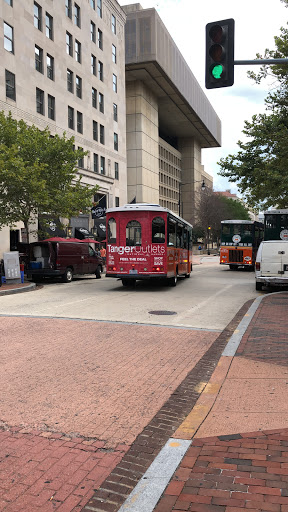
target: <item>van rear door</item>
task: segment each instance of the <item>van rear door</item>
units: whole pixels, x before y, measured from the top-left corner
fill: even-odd
[[[288,242],[274,241],[276,242],[271,242],[263,243],[262,255],[261,270],[261,276],[279,276],[284,274],[288,277]]]

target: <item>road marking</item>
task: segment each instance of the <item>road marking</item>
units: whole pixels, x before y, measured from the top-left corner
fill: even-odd
[[[225,286],[225,287],[214,294],[209,296],[208,298],[189,309],[184,312],[186,313],[183,313],[177,316],[177,321],[181,321],[182,320],[191,314],[205,306],[210,302],[220,295],[227,292],[226,291],[235,286],[232,284],[230,284]]]

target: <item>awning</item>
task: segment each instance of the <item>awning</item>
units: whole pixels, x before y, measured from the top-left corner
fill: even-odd
[[[106,217],[101,217],[103,218],[94,219],[94,225],[97,229],[97,233],[98,237],[102,238],[106,238]]]
[[[66,237],[66,233],[65,232],[62,228],[59,219],[54,219],[50,217],[43,215],[38,217],[38,230],[40,231],[39,236],[39,240],[44,239],[50,237]]]
[[[75,238],[82,240],[86,238],[94,238],[92,233],[86,228],[82,227],[75,227]]]

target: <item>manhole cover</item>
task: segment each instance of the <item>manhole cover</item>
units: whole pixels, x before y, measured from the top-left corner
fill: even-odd
[[[149,311],[149,314],[158,315],[173,315],[177,314],[177,313],[173,311],[163,310],[159,310],[157,311]]]

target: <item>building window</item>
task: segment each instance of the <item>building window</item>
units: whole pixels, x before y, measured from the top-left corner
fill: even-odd
[[[93,140],[98,141],[98,124],[97,122],[93,120]]]
[[[74,19],[75,25],[79,27],[80,29],[81,25],[80,12],[80,8],[75,2],[74,7]]]
[[[12,7],[13,7],[13,1],[11,0],[5,0],[6,3]]]
[[[118,120],[118,109],[117,104],[113,103],[113,120],[117,122]]]
[[[55,97],[52,96],[48,94],[48,118],[52,119],[50,120],[55,120]]]
[[[95,173],[99,173],[99,161],[98,154],[95,154],[94,152],[93,157],[93,169]]]
[[[118,180],[119,180],[119,165],[116,161],[114,164],[115,175],[115,179]]]
[[[74,129],[74,109],[72,107],[68,106],[68,128],[72,129],[73,131]]]
[[[81,133],[82,135],[83,131],[83,114],[81,112],[77,111],[77,132]]]
[[[98,77],[102,82],[103,80],[103,63],[100,61],[98,61]]]
[[[73,56],[73,40],[72,35],[68,32],[66,32],[66,52],[71,56]]]
[[[95,108],[97,108],[97,91],[93,86],[92,88],[92,106]]]
[[[72,18],[72,0],[65,0],[65,6],[66,16],[70,18],[71,20]]]
[[[71,70],[67,69],[67,90],[72,93],[73,93],[73,72]]]
[[[81,63],[81,43],[79,41],[75,40],[75,58],[77,62]]]
[[[54,80],[54,58],[48,54],[46,56],[47,73],[47,77],[52,80]]]
[[[117,77],[114,73],[113,76],[113,91],[117,93]]]
[[[16,93],[15,74],[7,70],[5,70],[5,74],[6,90],[6,97],[11,99],[12,100],[16,101]]]
[[[53,17],[46,12],[45,22],[46,24],[46,35],[49,39],[53,40]]]
[[[92,53],[91,56],[91,73],[96,76],[96,58]]]
[[[119,207],[120,205],[119,197],[115,196],[115,207]]]
[[[100,143],[104,145],[105,143],[105,130],[104,126],[100,124]]]
[[[44,115],[44,91],[38,88],[36,88],[36,109],[37,113]]]
[[[117,151],[118,151],[118,134],[116,133],[114,133],[114,150]]]
[[[41,31],[42,29],[42,7],[35,2],[34,3],[34,27]]]
[[[95,10],[96,7],[95,0],[90,0],[90,6]]]
[[[13,27],[8,24],[5,21],[4,23],[4,47],[8,52],[13,53],[14,53],[14,44],[13,31]]]
[[[111,17],[111,25],[112,31],[116,36],[116,19],[115,15],[112,14]]]
[[[35,68],[38,72],[43,73],[43,50],[39,47],[36,44],[35,47]]]
[[[76,96],[80,98],[81,100],[82,96],[82,78],[80,78],[80,77],[76,75],[76,81],[75,79],[76,87]]]
[[[102,18],[102,0],[97,0],[97,13],[100,18]]]
[[[116,63],[116,47],[113,43],[112,46],[112,62]]]
[[[96,27],[95,23],[91,21],[90,23],[90,27],[91,41],[95,43],[96,43]]]
[[[103,175],[105,175],[105,157],[101,156],[100,159],[100,173]]]
[[[101,30],[99,28],[98,31],[98,45],[99,49],[103,50],[103,34]]]
[[[82,156],[78,159],[78,167],[80,168],[84,168],[84,155]],[[78,147],[78,150],[83,150],[83,148],[82,147]]]
[[[99,111],[102,113],[104,113],[104,96],[103,94],[99,92]]]

